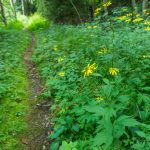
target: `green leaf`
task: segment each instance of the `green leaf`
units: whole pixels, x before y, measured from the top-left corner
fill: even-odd
[[[100,146],[104,144],[104,147],[107,148],[111,146],[109,145],[111,145],[113,141],[113,137],[112,134],[109,133],[105,130],[101,131],[103,132],[98,133],[94,139],[93,138],[94,142],[93,140],[93,146]]]
[[[141,137],[145,138],[146,136],[144,132],[140,131],[136,131],[136,134],[140,137]]]
[[[58,128],[56,132],[50,136],[51,139],[55,139],[56,138],[66,130],[66,127],[62,126],[63,127]]]
[[[50,146],[50,150],[58,150],[59,144],[59,142],[53,142]]]
[[[109,80],[105,78],[104,77],[103,82],[106,84],[110,84]]]
[[[129,95],[122,95],[118,97],[118,99],[119,101],[124,103],[129,101],[130,97]]]
[[[72,142],[68,143],[65,141],[63,141],[61,146],[60,146],[59,150],[77,150],[76,147],[77,146],[77,142]]]
[[[134,118],[132,118],[129,116],[123,115],[119,117],[116,122],[117,123],[121,124],[128,127],[132,127],[138,125],[139,125],[139,121],[138,123]]]
[[[97,106],[93,105],[95,106],[85,106],[84,109],[88,112],[99,114],[99,115],[103,115],[104,113],[104,109],[102,107],[98,106]]]
[[[102,75],[98,73],[93,73],[92,76],[101,77],[102,77]]]
[[[79,131],[79,126],[76,124],[75,123],[72,127],[73,130],[77,132]]]
[[[116,139],[117,137],[117,139],[121,137],[126,131],[125,132],[125,127],[131,127],[135,126],[139,124],[136,120],[128,116],[124,115],[122,116],[121,116],[115,121],[114,126],[114,135]]]

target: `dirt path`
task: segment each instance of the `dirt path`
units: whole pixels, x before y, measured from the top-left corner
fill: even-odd
[[[32,40],[24,55],[24,61],[27,69],[29,85],[28,91],[29,93],[29,99],[28,101],[30,109],[29,110],[29,114],[27,118],[28,128],[28,129],[23,137],[21,137],[22,144],[23,144],[25,148],[23,149],[28,150],[49,150],[49,142],[48,138],[47,138],[50,131],[49,122],[48,120],[49,116],[49,107],[47,101],[39,100],[39,97],[41,93],[43,88],[42,83],[40,79],[39,75],[35,67],[35,65],[32,61],[31,59],[32,55],[32,51],[35,45],[35,36],[32,34],[31,36]]]

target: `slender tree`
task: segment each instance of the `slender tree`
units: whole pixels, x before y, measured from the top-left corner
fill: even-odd
[[[16,10],[15,6],[16,0],[10,0],[10,4],[14,15],[15,19],[17,19]]]
[[[22,14],[25,15],[26,15],[25,6],[25,0],[21,0],[22,10]]]
[[[132,0],[132,5],[135,12],[136,14],[138,11],[136,1],[137,0]]]
[[[143,0],[143,4],[142,9],[144,15],[145,13],[146,12],[148,8],[148,4],[149,0]]]
[[[103,15],[107,16],[108,14],[108,10],[107,6],[104,6],[104,12],[105,14]],[[109,0],[103,0],[103,2],[105,5],[108,1]]]
[[[2,22],[3,22],[6,27],[7,25],[7,20],[5,14],[4,7],[2,1],[3,0],[0,0],[0,12],[2,20]]]

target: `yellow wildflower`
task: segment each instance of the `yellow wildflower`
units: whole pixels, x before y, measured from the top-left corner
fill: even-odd
[[[146,55],[141,56],[144,58],[148,58],[150,56]]]
[[[140,15],[141,14],[136,14],[136,17],[139,17]]]
[[[95,100],[99,101],[103,101],[105,99],[101,96],[99,96],[95,98],[97,99]]]
[[[101,10],[101,8],[97,8],[94,12],[95,17],[97,15],[97,13],[98,15]]]
[[[144,15],[149,15],[150,13],[148,12]]]
[[[148,27],[144,30],[149,31],[150,31],[150,27]]]
[[[132,21],[134,22],[138,22],[143,21],[143,18],[137,18]]]
[[[59,59],[58,57],[58,62],[60,62],[64,60],[64,58],[60,57]]]
[[[66,76],[65,75],[65,72],[59,72],[59,74],[58,75],[62,77]]]
[[[98,54],[106,54],[108,52],[107,48],[102,48],[99,52],[98,50]]]
[[[121,16],[116,18],[118,20],[123,20],[127,17],[125,16]]]
[[[84,73],[84,77],[86,77],[93,73],[96,69],[97,68],[95,63],[91,64],[92,65],[89,64],[84,68],[82,72]]]
[[[125,22],[131,22],[133,20],[130,18],[128,19],[126,19]]]
[[[101,11],[101,8],[98,8],[94,11],[97,12]]]
[[[110,75],[116,76],[119,72],[119,69],[117,68],[109,68],[109,71]]]
[[[97,28],[97,26],[93,26],[93,28]]]
[[[128,13],[128,14],[125,15],[127,16],[132,16],[132,13]]]
[[[58,49],[59,48],[55,45],[53,48],[53,50],[57,51]]]
[[[93,27],[91,26],[86,27],[89,29],[90,29]]]
[[[149,14],[148,10],[144,10],[144,15],[149,15]]]
[[[150,23],[150,21],[145,21],[144,23],[145,25],[149,25]]]
[[[107,7],[111,5],[112,4],[110,0],[109,2],[108,2],[104,4],[103,3],[103,7]]]

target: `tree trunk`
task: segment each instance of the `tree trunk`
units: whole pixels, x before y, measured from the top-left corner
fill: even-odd
[[[14,14],[14,18],[17,19],[16,11],[15,4],[16,1],[12,0],[10,0],[10,4]]]
[[[3,4],[1,0],[0,1],[0,13],[2,18],[2,22],[3,22],[6,27],[7,25],[7,21],[4,10]]]
[[[108,10],[107,6],[104,6],[104,14],[105,12],[104,16],[107,16],[108,14]],[[103,2],[105,5],[108,1],[109,0],[103,0]]]
[[[26,6],[26,0],[21,0],[22,6],[22,13],[23,15],[27,15]]]
[[[143,0],[143,4],[142,9],[144,15],[146,11],[147,11],[148,7],[148,0]]]
[[[22,8],[22,14],[25,15],[25,4],[24,0],[21,0]]]
[[[132,0],[132,5],[135,12],[136,14],[138,12],[137,7],[136,0]]]

